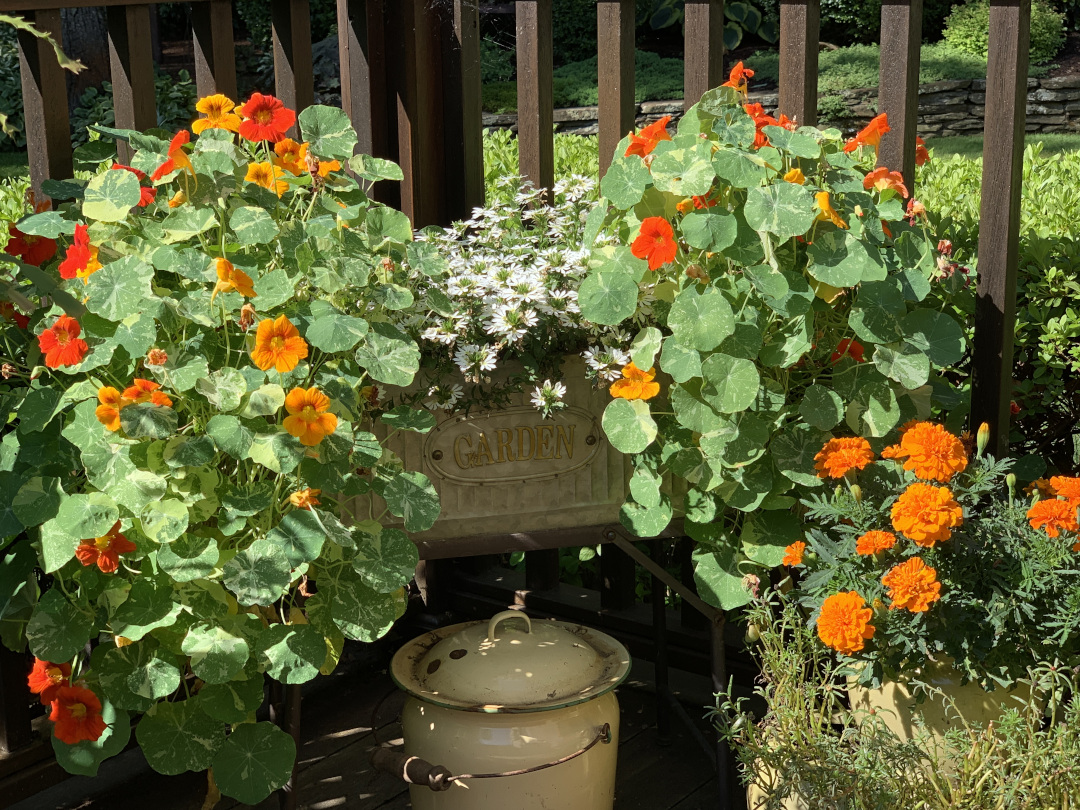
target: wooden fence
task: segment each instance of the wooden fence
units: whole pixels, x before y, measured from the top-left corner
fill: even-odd
[[[381,198],[408,213],[416,226],[450,222],[484,201],[478,0],[337,0],[342,104],[357,131],[360,151],[398,161],[406,177],[399,187],[380,189]],[[990,28],[971,423],[990,423],[995,450],[1004,452],[1008,434],[1020,197],[1031,0],[990,0]],[[0,0],[0,12],[19,12],[62,42],[60,8],[106,5],[116,127],[142,129],[156,125],[149,5],[128,0]],[[523,174],[539,187],[551,188],[553,177],[552,0],[516,0],[520,167]],[[881,63],[879,109],[888,114],[892,131],[882,140],[880,163],[901,171],[910,185],[914,174],[917,100],[923,0],[882,0]],[[30,168],[33,182],[71,176],[72,160],[64,75],[48,45],[21,31],[19,44]],[[599,71],[599,132],[601,172],[605,171],[617,143],[634,125],[634,0],[597,0]],[[820,0],[781,0],[779,110],[804,125],[816,121]],[[291,108],[302,109],[314,100],[309,0],[266,0],[271,8],[275,85],[271,90]],[[191,5],[198,94],[221,92],[235,99],[237,90],[231,0],[195,0]],[[723,82],[723,0],[685,0],[685,106],[693,105],[707,89]],[[0,747],[9,752],[29,745],[31,738],[21,659],[0,652]],[[11,773],[15,759],[0,760],[0,780]]]

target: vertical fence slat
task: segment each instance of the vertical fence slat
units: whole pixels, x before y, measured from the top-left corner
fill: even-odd
[[[196,80],[199,97],[220,93],[238,102],[231,0],[210,0],[210,2],[199,2],[191,4],[191,17],[193,33]]]
[[[724,0],[686,0],[684,10],[684,109],[688,109],[699,100],[707,90],[723,83],[723,56]]]
[[[275,95],[289,108],[299,113],[314,102],[314,89],[309,0],[270,0],[275,78]]]
[[[358,152],[385,158],[389,157],[389,137],[387,120],[385,22],[384,0],[337,0],[338,28],[342,107],[348,115],[358,135]]]
[[[58,64],[51,48],[48,44],[25,31],[17,31],[28,156],[32,186],[39,192],[42,180],[72,177],[71,136],[68,113],[65,71]],[[62,43],[61,14],[59,10],[46,10],[27,15],[39,30],[50,33],[56,41]]]
[[[111,6],[107,8],[107,20],[115,121],[117,128],[143,130],[157,126],[151,32],[150,5],[141,4],[128,6]],[[130,160],[132,150],[126,143],[117,142],[118,156],[123,163]]]
[[[450,220],[467,218],[473,208],[484,204],[484,180],[479,15],[478,0],[453,0],[452,16],[448,15],[443,22],[443,48],[444,68],[442,72],[443,106],[446,146],[445,160],[446,178],[446,218]]]
[[[549,189],[554,185],[552,4],[551,0],[516,0],[516,35],[518,91],[518,140],[520,173],[538,188]]]
[[[1000,457],[1008,446],[1015,315],[1016,280],[1018,256],[1031,9],[1029,0],[991,0],[987,75],[980,230],[978,250],[979,264],[975,321],[971,415],[973,428],[986,421],[991,427],[990,451]]]
[[[601,607],[606,610],[623,610],[633,607],[636,601],[636,566],[634,560],[613,543],[602,545],[600,552],[600,564],[601,586],[600,591]]]
[[[530,551],[525,552],[526,588],[531,591],[538,591],[551,590],[558,587],[560,580],[559,548]]]
[[[882,138],[877,164],[901,172],[910,190],[914,195],[915,160],[918,108],[918,91],[922,26],[923,0],[883,0],[881,11],[881,48],[878,110],[887,113],[891,131]]]
[[[30,745],[33,739],[31,724],[31,696],[27,686],[28,660],[25,653],[14,652],[0,644],[0,754],[10,753]]]
[[[815,125],[817,120],[818,51],[820,26],[820,0],[780,0],[780,49],[779,112],[797,121],[798,125]]]
[[[600,0],[597,4],[599,67],[598,86],[599,150],[599,174],[602,179],[610,165],[617,144],[635,126],[635,0]]]

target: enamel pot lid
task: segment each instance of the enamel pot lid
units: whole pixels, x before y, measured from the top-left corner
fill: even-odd
[[[472,622],[441,628],[411,641],[395,654],[390,671],[397,686],[421,700],[449,708],[482,712],[526,712],[556,709],[590,700],[614,689],[629,674],[630,656],[621,643],[603,633],[580,625],[549,620],[532,620],[522,612],[508,609],[486,622]]]

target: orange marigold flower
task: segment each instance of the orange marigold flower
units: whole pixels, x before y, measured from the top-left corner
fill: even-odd
[[[917,136],[916,141],[916,166],[923,166],[930,158],[929,153],[926,147],[925,142],[922,137]]]
[[[226,96],[220,93],[204,97],[197,102],[196,110],[206,116],[193,122],[192,131],[197,135],[208,129],[221,129],[236,133],[241,123],[240,118],[233,110],[236,106],[234,102]]]
[[[839,479],[844,477],[850,470],[857,469],[861,470],[874,461],[874,455],[867,440],[860,437],[831,438],[815,456],[815,469],[818,477]]]
[[[891,532],[878,530],[872,530],[865,533],[857,539],[856,550],[857,554],[865,556],[871,556],[876,554],[893,548],[897,541],[896,535]]]
[[[638,237],[634,241],[631,246],[632,253],[635,257],[648,260],[648,268],[653,271],[674,260],[677,252],[677,244],[674,238],[673,228],[664,217],[649,217],[642,221]]]
[[[57,244],[55,240],[40,236],[24,234],[13,222],[8,225],[9,239],[4,249],[6,254],[19,258],[28,264],[39,266],[53,257],[57,249]]]
[[[81,328],[77,321],[69,316],[61,315],[51,327],[45,330],[38,336],[39,348],[45,356],[45,365],[50,368],[58,368],[62,366],[74,366],[81,363],[89,349],[87,343],[79,337]]]
[[[295,112],[286,108],[282,102],[273,96],[254,93],[251,97],[239,110],[244,119],[239,127],[239,134],[244,138],[251,141],[268,141],[276,143],[284,138],[286,133],[296,122]]]
[[[165,393],[160,391],[160,384],[148,380],[136,378],[132,380],[132,385],[123,391],[123,398],[130,403],[149,403],[164,407],[172,407],[172,401]]]
[[[298,330],[284,315],[280,315],[276,320],[265,319],[260,322],[257,329],[254,348],[251,354],[254,364],[263,371],[273,367],[282,374],[293,370],[301,359],[308,357],[308,344],[300,335]]]
[[[34,665],[28,677],[28,685],[31,693],[39,695],[42,704],[48,704],[55,700],[59,689],[68,685],[71,672],[71,665],[67,663],[58,664],[35,658]]]
[[[305,389],[296,387],[288,395],[284,403],[289,415],[283,421],[284,428],[306,446],[315,446],[326,436],[333,434],[336,430],[338,420],[334,414],[328,413],[330,402],[329,398],[315,387]]]
[[[273,161],[276,166],[295,175],[307,174],[306,156],[309,144],[305,143],[298,143],[290,138],[283,138],[274,145],[275,157]]]
[[[815,218],[819,221],[825,221],[832,222],[837,228],[844,229],[848,229],[848,225],[834,208],[831,203],[829,192],[825,191],[815,193],[815,208],[819,211]]]
[[[216,272],[218,280],[212,293],[211,304],[217,294],[234,291],[247,298],[255,298],[256,294],[253,288],[253,280],[244,272],[234,267],[232,263],[223,258],[216,258]]]
[[[787,182],[800,185],[804,185],[806,182],[806,177],[800,168],[794,167],[784,174],[782,179]]]
[[[1080,505],[1080,478],[1076,477],[1060,476],[1054,476],[1050,479],[1049,484],[1055,495],[1068,501],[1076,505]]]
[[[647,400],[656,396],[660,390],[660,383],[653,382],[655,375],[655,367],[643,372],[632,361],[621,370],[623,378],[614,382],[609,389],[611,396],[630,400]]]
[[[855,362],[860,363],[865,362],[864,353],[864,348],[861,343],[853,339],[849,339],[845,338],[838,342],[837,347],[830,357],[830,362],[834,365],[846,356],[851,357]]]
[[[797,541],[785,547],[785,554],[782,560],[782,564],[788,566],[797,566],[802,564],[806,545],[805,541]]]
[[[103,267],[98,260],[98,248],[90,244],[87,225],[79,223],[76,227],[72,245],[67,248],[64,259],[59,266],[59,274],[65,279],[82,278],[85,284],[90,275]]]
[[[190,133],[186,130],[181,130],[171,139],[168,149],[168,158],[151,174],[151,180],[156,181],[179,169],[186,171],[194,177],[195,171],[186,152],[183,147],[190,142]]]
[[[951,537],[951,530],[963,523],[962,509],[948,487],[919,483],[913,483],[904,491],[893,505],[891,513],[893,529],[904,534],[921,547],[930,547]]]
[[[889,590],[888,596],[892,601],[890,609],[904,608],[912,612],[926,612],[930,604],[940,599],[941,583],[936,580],[936,569],[927,566],[919,557],[913,557],[893,567],[883,576],[881,581]]]
[[[624,156],[637,155],[643,158],[651,153],[660,141],[670,141],[671,137],[666,128],[671,119],[670,114],[645,127],[638,133],[629,132],[630,142]]]
[[[307,488],[296,491],[290,494],[289,499],[290,503],[296,508],[309,510],[314,506],[321,505],[318,496],[321,495],[321,490],[313,488]]]
[[[866,127],[844,145],[844,152],[852,152],[862,146],[873,146],[876,155],[879,149],[881,137],[891,131],[887,121],[887,115],[883,113],[873,118]]]
[[[131,402],[126,400],[116,388],[105,386],[98,390],[97,394],[99,403],[95,410],[95,417],[110,431],[114,432],[120,430],[120,411]]]
[[[745,97],[748,92],[748,79],[753,77],[755,73],[752,69],[744,68],[744,62],[740,61],[731,69],[728,81],[724,82],[722,86],[734,88]]]
[[[80,686],[64,686],[59,689],[52,703],[52,710],[48,719],[54,722],[54,736],[62,742],[73,745],[81,741],[97,741],[108,726],[101,717],[102,705],[95,693],[90,689]]]
[[[873,638],[876,628],[869,624],[873,611],[865,606],[865,599],[855,591],[830,595],[823,603],[817,622],[818,635],[823,643],[839,652],[849,655],[861,651],[864,647],[864,641]]]
[[[1071,532],[1080,531],[1077,515],[1077,505],[1068,501],[1055,498],[1038,500],[1028,511],[1027,516],[1032,529],[1042,529],[1049,537],[1054,538],[1058,537],[1062,531]]]
[[[245,181],[251,182],[275,192],[280,197],[289,186],[286,181],[278,178],[283,176],[281,169],[272,165],[268,160],[264,162],[254,162],[249,164],[245,176]]]
[[[901,459],[906,459],[903,464],[904,469],[914,471],[918,478],[946,483],[956,474],[963,471],[968,463],[967,452],[961,440],[940,425],[927,422],[919,422],[904,431],[898,449],[890,457]]]
[[[887,190],[893,190],[905,198],[909,195],[901,172],[891,171],[884,167],[879,167],[865,176],[863,181],[864,189],[869,190],[876,190],[879,194]]]
[[[1049,498],[1054,497],[1056,493],[1049,480],[1041,478],[1033,481],[1023,490],[1026,494],[1031,495],[1037,491],[1042,498]]]
[[[135,551],[137,547],[120,532],[120,524],[118,520],[111,529],[103,536],[92,539],[83,540],[76,549],[75,555],[84,567],[96,564],[103,573],[113,573],[119,568],[119,555]]]

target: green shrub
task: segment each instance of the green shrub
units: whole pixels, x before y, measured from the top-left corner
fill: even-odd
[[[565,180],[574,175],[581,175],[594,179],[598,178],[598,140],[596,136],[582,136],[558,132],[554,137],[555,181]],[[519,174],[519,156],[516,136],[509,130],[485,130],[483,144],[486,188],[488,200],[498,197],[500,191],[496,186],[498,179]]]
[[[515,53],[513,49],[508,48],[491,38],[484,37],[481,41],[481,82],[486,85],[493,82],[507,82],[513,78],[515,71]]]
[[[195,103],[197,99],[197,90],[188,72],[181,70],[176,77],[160,73],[155,80],[155,86],[158,127],[172,131],[188,126],[195,115]],[[114,113],[111,82],[103,82],[101,88],[91,87],[85,91],[71,117],[72,145],[77,146],[87,141],[87,128],[92,125],[114,126]]]
[[[968,53],[986,58],[988,50],[989,14],[989,0],[973,0],[965,5],[956,6],[947,19],[944,34],[945,41],[957,49]],[[1046,0],[1034,0],[1032,5],[1030,55],[1031,62],[1036,64],[1048,62],[1059,52],[1065,41],[1064,15],[1055,11]]]
[[[858,43],[873,43],[878,41],[880,36],[880,16],[881,0],[822,0],[820,6],[821,33],[820,38],[824,41],[840,46],[845,46]],[[923,0],[923,41],[935,41],[939,39],[944,22],[956,0]],[[765,19],[778,24],[779,14],[779,0],[755,0]]]
[[[7,115],[7,122],[13,133],[10,137],[0,129],[0,151],[8,151],[25,147],[25,139],[21,82],[15,30],[9,26],[0,25],[0,115]]]
[[[266,0],[235,0],[235,13],[247,28],[253,45],[264,49],[270,46],[271,39],[271,4]],[[336,0],[310,0],[310,9],[312,40],[316,42],[323,39],[336,29]]]

